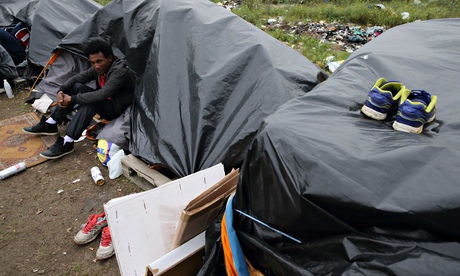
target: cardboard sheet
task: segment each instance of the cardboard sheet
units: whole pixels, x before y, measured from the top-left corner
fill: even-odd
[[[182,211],[190,201],[221,180],[225,175],[222,163],[168,183],[155,189],[110,200],[104,207],[108,221],[119,267],[122,275],[144,275],[147,265],[169,252],[179,219]]]

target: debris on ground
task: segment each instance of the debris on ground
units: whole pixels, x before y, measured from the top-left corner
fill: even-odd
[[[381,26],[374,26],[365,28],[351,24],[340,24],[335,22],[329,23],[324,21],[303,23],[304,22],[299,22],[295,25],[291,26],[284,23],[282,18],[276,23],[272,23],[267,26],[262,26],[263,29],[272,30],[270,29],[278,28],[286,30],[295,35],[302,35],[307,34],[317,38],[322,42],[339,45],[341,50],[351,53],[360,48],[361,46],[375,38],[384,32],[385,28]]]
[[[320,39],[321,42],[326,43],[335,44],[339,46],[341,50],[351,53],[358,49],[363,45],[381,34],[385,31],[385,27],[379,26],[367,27],[355,26],[352,24],[340,24],[335,22],[329,23],[323,21],[303,23],[304,22],[292,23],[286,23],[281,15],[276,18],[271,18],[267,19],[266,24],[260,26],[261,29],[266,30],[281,29],[296,35],[303,35],[307,34]],[[217,3],[217,4],[229,10],[235,9],[239,7],[241,1],[225,1]],[[387,8],[381,4],[375,4],[368,7],[375,7],[384,10]],[[408,13],[403,13],[401,17],[405,18],[409,16]]]

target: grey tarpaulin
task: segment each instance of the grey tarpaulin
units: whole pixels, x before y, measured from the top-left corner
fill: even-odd
[[[91,0],[81,0],[77,1],[71,0],[42,0],[38,1],[32,1],[25,6],[16,14],[16,18],[26,23],[31,29],[29,47],[29,60],[33,63],[38,65],[45,66],[51,56],[52,52],[66,35],[72,31],[86,19],[91,16],[102,6],[96,2]]]
[[[10,55],[4,48],[1,44],[0,47],[0,81],[3,81],[4,78],[13,79],[18,77],[18,73],[16,69],[16,67],[13,60]]]
[[[244,251],[252,265],[269,275],[460,275],[460,270],[460,156],[460,96],[457,79],[460,74],[460,19],[446,19],[411,23],[390,29],[352,54],[330,78],[302,97],[291,100],[265,119],[243,164],[234,204],[234,208],[267,224],[271,229],[236,212],[235,226]],[[439,97],[436,120],[426,126],[420,135],[399,132],[392,129],[393,113],[383,122],[366,118],[360,111],[371,85],[380,77],[400,81],[410,89],[423,89]]]
[[[11,25],[17,21],[15,18],[16,13],[20,10],[26,5],[30,2],[32,2],[32,0],[1,0],[0,11],[0,27],[7,27]]]
[[[162,0],[158,1],[112,1],[63,40],[59,47],[75,53],[81,52],[81,45],[88,37],[99,36],[106,38],[125,56],[131,68],[135,70],[139,78],[136,84],[135,99],[131,115],[131,128],[130,151],[150,163],[162,163],[178,176],[185,176],[221,162],[229,169],[234,166],[239,166],[263,118],[272,113],[283,103],[290,99],[303,95],[328,76],[299,53],[227,10],[209,1]]]
[[[131,106],[120,116],[115,120],[111,121],[106,125],[104,127],[98,135],[96,139],[103,139],[114,143],[120,147],[120,148],[128,150],[129,148],[129,141],[131,133],[130,128],[130,122]]]

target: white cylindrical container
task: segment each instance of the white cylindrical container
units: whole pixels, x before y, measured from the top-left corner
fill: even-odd
[[[6,79],[3,80],[4,88],[8,97],[9,98],[13,98],[14,96],[12,89],[10,85]]]
[[[100,186],[103,185],[104,185],[105,181],[100,170],[98,166],[95,166],[91,168],[91,175],[95,183]]]
[[[5,179],[26,169],[26,165],[23,161],[1,171],[0,172],[0,179]]]

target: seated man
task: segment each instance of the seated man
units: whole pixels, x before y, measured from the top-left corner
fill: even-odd
[[[111,46],[106,42],[100,39],[93,39],[88,42],[85,55],[86,54],[93,67],[70,78],[61,86],[57,96],[58,107],[53,110],[51,116],[47,120],[44,115],[40,121],[36,126],[22,128],[24,132],[32,134],[51,135],[57,135],[58,129],[57,124],[61,124],[65,120],[68,113],[72,111],[72,107],[77,104],[79,105],[78,111],[67,126],[65,138],[58,135],[57,141],[50,147],[39,155],[48,159],[57,159],[74,151],[74,140],[78,139],[91,122],[94,115],[97,113],[103,118],[110,121],[121,115],[132,103],[134,93],[135,77],[134,72],[129,69],[125,60],[117,58],[113,53]],[[84,84],[96,79],[97,88],[94,90]]]

